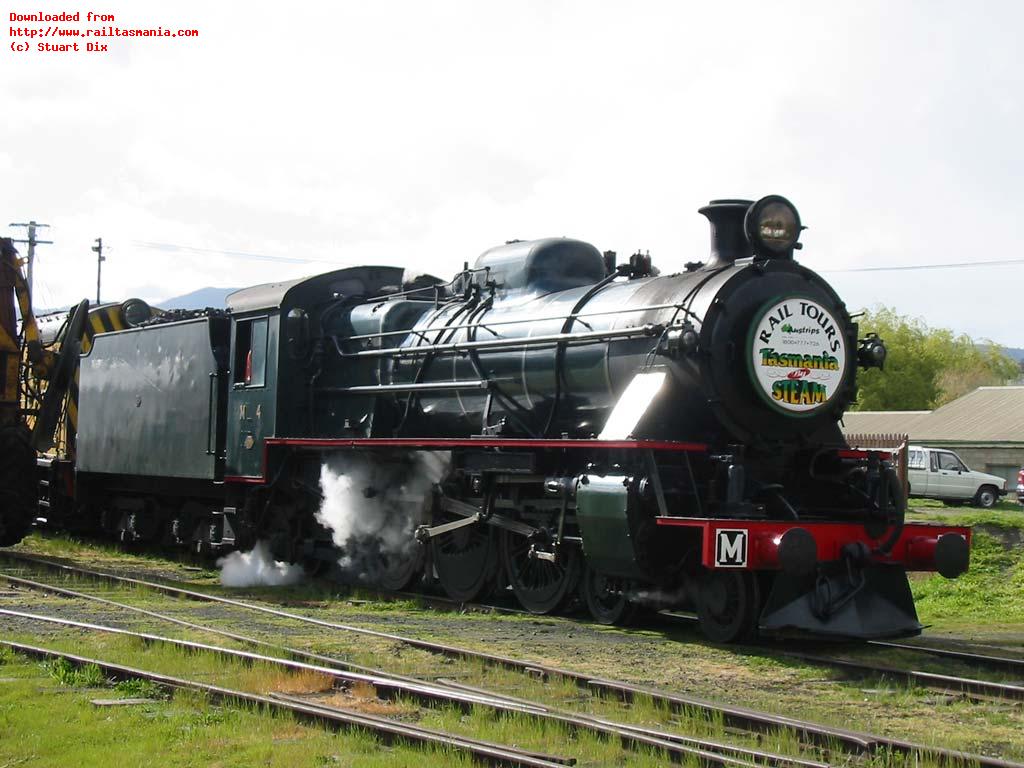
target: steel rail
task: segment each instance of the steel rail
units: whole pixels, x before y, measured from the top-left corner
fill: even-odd
[[[59,617],[0,608],[0,616],[6,616],[134,638],[149,643],[157,643],[169,645],[193,652],[204,652],[233,658],[248,663],[264,663],[284,667],[296,672],[308,672],[325,675],[346,683],[364,683],[394,695],[407,695],[421,702],[441,701],[447,703],[456,703],[467,707],[475,705],[496,706],[525,714],[543,711],[537,706],[519,706],[511,708],[504,702],[476,695],[456,694],[445,687],[419,681],[408,682],[386,676],[354,672],[240,650],[198,642]]]
[[[266,648],[295,657],[333,665],[347,670],[363,672],[370,674],[384,674],[382,671],[338,659],[334,657],[280,645],[207,625],[200,624],[99,596],[0,572],[0,579],[15,584],[35,590],[98,603],[141,615],[190,629],[216,635],[254,646]],[[397,675],[390,675],[396,679],[418,682],[414,679]]]
[[[700,739],[662,731],[645,726],[610,721],[598,716],[588,715],[573,711],[555,707],[547,707],[552,712],[572,718],[577,722],[602,726],[611,726],[662,739],[696,745],[706,748],[730,751],[739,757],[757,761],[764,760],[766,753],[760,750],[750,749],[708,739]],[[529,700],[498,694],[483,688],[469,685],[446,679],[439,679],[440,682],[452,688],[489,696],[502,696],[510,701],[528,705]],[[824,768],[827,764],[789,756],[773,755],[775,765],[784,763],[799,768]]]
[[[562,712],[542,704],[521,699],[517,700],[488,692],[480,693],[446,685],[438,686],[416,681],[411,684],[395,680],[388,676],[350,674],[339,670],[175,638],[171,638],[93,623],[0,608],[0,616],[8,616],[130,637],[148,642],[166,644],[192,651],[213,653],[253,663],[273,664],[295,670],[327,675],[346,683],[360,682],[372,685],[379,694],[382,690],[393,696],[403,694],[424,702],[444,701],[465,707],[482,706],[507,714],[520,715],[562,725],[571,731],[582,730],[619,738],[624,747],[640,746],[664,750],[673,756],[694,758],[700,765],[721,768],[741,768],[751,764],[721,752],[743,753],[742,758],[754,757],[765,764],[798,768],[828,768],[826,764],[707,741],[702,743],[689,737],[636,727],[566,711]]]
[[[574,759],[545,756],[515,748],[463,737],[458,735],[389,720],[371,715],[335,708],[328,708],[236,690],[46,648],[0,639],[0,644],[16,652],[38,658],[62,658],[77,666],[94,665],[116,679],[143,679],[153,682],[165,690],[184,689],[203,693],[215,700],[244,703],[292,713],[302,719],[332,724],[349,728],[361,728],[393,740],[406,741],[457,749],[490,764],[522,766],[526,768],[560,768],[565,765],[574,765]]]
[[[1024,686],[1007,683],[999,683],[924,671],[910,670],[849,660],[843,660],[796,652],[783,652],[782,656],[793,656],[808,662],[824,665],[832,665],[866,673],[892,676],[931,687],[952,689],[982,698],[1024,699]],[[1003,657],[912,643],[876,640],[864,641],[865,646],[911,652],[958,661],[983,668],[1014,672],[1024,675],[1024,658]],[[671,620],[691,624],[696,622],[696,618],[678,612],[666,611],[660,614]]]
[[[333,629],[387,639],[427,651],[458,658],[466,658],[532,675],[561,678],[593,691],[617,696],[628,701],[639,695],[676,710],[701,712],[712,718],[720,718],[724,724],[750,731],[761,732],[782,729],[792,732],[805,741],[827,747],[838,745],[849,751],[870,754],[886,751],[909,756],[925,755],[945,764],[975,764],[981,768],[1024,768],[1024,764],[993,757],[915,743],[909,741],[827,725],[739,706],[666,691],[652,687],[601,678],[570,670],[533,662],[322,620],[250,603],[143,580],[68,565],[18,553],[0,551],[0,556],[51,568],[150,588],[195,599],[219,603]]]
[[[871,646],[920,653],[963,662],[969,664],[995,669],[1002,669],[1018,673],[1024,674],[1024,658],[1019,658],[995,656],[987,654],[973,653],[969,651],[908,643],[874,640],[866,643]]]
[[[438,686],[411,678],[399,678],[383,672],[372,674],[354,674],[334,668],[308,664],[201,643],[88,622],[7,609],[0,609],[0,616],[7,616],[130,637],[152,643],[161,643],[192,651],[213,653],[253,663],[273,664],[295,670],[327,675],[346,683],[365,683],[392,696],[404,694],[423,703],[440,701],[459,705],[463,707],[482,706],[507,714],[520,715],[562,725],[571,731],[582,730],[618,738],[624,748],[640,746],[664,750],[675,757],[695,759],[700,765],[718,768],[738,768],[749,764],[743,761],[752,757],[765,764],[795,768],[828,768],[825,764],[647,728],[641,728],[600,718],[594,718],[524,699],[519,699],[445,682]]]
[[[1024,700],[1024,687],[1012,684],[981,680],[911,669],[907,669],[795,652],[784,652],[781,657],[794,659],[816,665],[831,667],[852,672],[861,675],[873,675],[893,677],[908,683],[915,683],[931,688],[958,691],[973,697],[985,697],[1016,701]]]

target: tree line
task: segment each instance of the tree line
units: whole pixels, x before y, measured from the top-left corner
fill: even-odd
[[[966,335],[942,328],[931,328],[921,319],[899,315],[894,309],[882,306],[866,312],[858,319],[861,337],[870,332],[876,333],[884,342],[888,351],[884,370],[872,369],[862,371],[858,377],[859,392],[853,410],[931,410],[955,399],[980,386],[1005,384],[1017,379],[1021,372],[1020,364],[1004,352],[1000,346],[986,341],[979,345]]]

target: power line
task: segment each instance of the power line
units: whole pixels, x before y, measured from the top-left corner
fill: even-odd
[[[846,268],[844,269],[822,269],[817,271],[823,273],[844,273],[867,272],[927,270],[957,268],[983,267],[1013,265],[1024,264],[1024,258],[1012,259],[990,260],[983,261],[933,264],[888,266]]]
[[[338,264],[338,261],[310,258],[301,258],[287,257],[231,250],[204,248],[175,244],[135,240],[133,244],[141,247],[167,251],[183,251],[193,253],[222,255],[235,258],[291,263],[313,263]]]

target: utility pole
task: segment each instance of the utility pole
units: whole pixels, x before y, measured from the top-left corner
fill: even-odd
[[[91,250],[97,253],[97,284],[96,303],[98,306],[101,302],[100,294],[101,278],[101,264],[105,261],[105,257],[102,254],[103,249],[102,238],[98,236],[95,240],[96,245],[93,246]]]
[[[30,296],[34,295],[32,290],[33,286],[33,268],[35,253],[35,246],[38,244],[52,244],[53,241],[39,240],[36,239],[36,228],[48,228],[49,224],[41,224],[33,220],[26,223],[12,223],[8,226],[15,227],[26,227],[28,231],[28,240],[13,240],[13,242],[20,243],[24,243],[28,245],[27,258],[27,282]]]

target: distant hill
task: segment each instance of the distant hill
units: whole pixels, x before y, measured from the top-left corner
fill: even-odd
[[[1019,362],[1024,363],[1024,348],[1018,348],[1001,346],[1001,351],[1011,358]],[[990,345],[984,344],[976,344],[977,347],[983,349],[988,347]]]
[[[203,309],[208,307],[217,308],[226,308],[226,296],[238,289],[234,288],[205,287],[183,295],[156,302],[151,303],[164,309]]]

